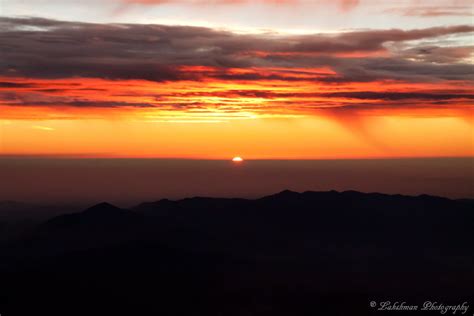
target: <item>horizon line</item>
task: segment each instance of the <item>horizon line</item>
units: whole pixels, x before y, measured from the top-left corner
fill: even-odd
[[[200,157],[170,157],[148,156],[111,156],[99,155],[77,154],[56,154],[34,155],[0,154],[0,159],[53,159],[88,160],[178,160],[213,161],[227,161],[231,162],[234,156],[230,156],[226,158]],[[389,156],[347,157],[319,157],[309,158],[305,157],[299,158],[295,157],[255,158],[245,158],[245,156],[239,156],[244,159],[243,162],[250,161],[324,161],[357,160],[394,160],[417,159],[473,159],[474,155],[468,156]]]

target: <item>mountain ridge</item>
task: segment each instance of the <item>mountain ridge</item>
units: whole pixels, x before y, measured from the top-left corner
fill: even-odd
[[[197,197],[173,201],[164,199],[125,209],[103,202],[76,213],[57,216],[36,226],[27,234],[0,244],[0,311],[6,310],[11,314],[30,315],[32,308],[60,316],[71,306],[79,306],[83,315],[99,306],[109,315],[111,309],[115,314],[198,315],[208,316],[249,314],[270,316],[303,315],[369,315],[368,302],[395,299],[423,302],[429,298],[444,302],[472,299],[474,248],[474,205],[465,202],[424,195],[411,196],[345,191],[303,192],[284,191],[261,198],[245,199]],[[60,298],[51,306],[51,296]],[[25,297],[34,304],[24,306]]]

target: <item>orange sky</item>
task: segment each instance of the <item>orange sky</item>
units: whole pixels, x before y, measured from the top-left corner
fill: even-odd
[[[0,155],[60,155],[98,157],[168,157],[225,159],[238,155],[248,159],[279,159],[473,156],[473,95],[471,46],[467,46],[462,36],[474,32],[472,26],[452,26],[403,31],[391,29],[308,35],[241,34],[203,28],[164,26],[79,24],[69,27],[68,21],[12,19],[4,22],[13,24],[0,33],[0,39],[17,49],[5,54],[8,67],[0,69]],[[456,46],[447,46],[446,35],[459,39]],[[430,39],[430,45],[419,42]]]
[[[113,81],[94,79],[40,80],[18,79],[14,82],[30,83],[33,88],[22,88],[22,94],[33,93],[36,99],[60,98],[73,95],[84,102],[103,102],[127,104],[160,104],[159,108],[149,106],[91,107],[84,108],[58,103],[53,106],[38,105],[30,107],[9,105],[0,107],[1,129],[1,153],[9,155],[57,155],[115,157],[172,157],[225,159],[237,155],[250,159],[288,158],[292,159],[378,157],[473,156],[473,123],[468,104],[461,100],[451,107],[439,109],[429,103],[407,109],[377,107],[373,109],[341,110],[340,105],[358,101],[348,98],[317,96],[324,93],[359,90],[376,92],[391,90],[409,92],[454,89],[449,86],[382,82],[344,85],[318,85],[308,82],[224,82],[220,81],[200,82],[154,83],[143,81]],[[376,100],[368,100],[368,104],[378,104]],[[180,103],[187,104],[184,109],[179,107]]]

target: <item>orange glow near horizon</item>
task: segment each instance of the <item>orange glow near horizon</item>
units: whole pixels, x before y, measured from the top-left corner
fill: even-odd
[[[81,157],[141,157],[227,159],[237,151],[249,159],[307,159],[474,156],[472,102],[467,96],[471,87],[465,83],[408,83],[391,81],[327,84],[310,81],[313,76],[337,76],[331,69],[226,69],[227,74],[247,76],[260,75],[262,79],[250,81],[244,79],[230,81],[208,78],[220,70],[213,67],[188,67],[186,71],[203,74],[203,79],[196,81],[152,82],[140,80],[117,81],[85,78],[55,80],[18,78],[0,78],[1,80],[25,85],[20,88],[0,88],[0,92],[13,91],[22,97],[0,101],[0,155],[63,155]],[[425,99],[412,104],[410,100],[398,100],[397,96],[384,100],[372,95],[394,92],[417,95],[432,93],[450,94],[453,90],[460,98],[446,101],[441,107],[438,100]],[[275,75],[288,79],[293,76],[295,80],[272,80]]]
[[[472,131],[472,123],[456,118],[377,117],[365,122],[355,122],[352,128],[325,117],[306,117],[302,118],[238,120],[220,124],[208,123],[191,124],[143,122],[132,120],[104,120],[100,119],[66,120],[1,120],[1,153],[5,155],[61,155],[75,157],[120,157],[218,159],[225,159],[237,151],[244,155],[249,159],[306,159],[410,157],[473,156]]]

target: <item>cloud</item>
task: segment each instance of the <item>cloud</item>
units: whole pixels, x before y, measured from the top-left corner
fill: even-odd
[[[128,4],[152,5],[175,4],[200,5],[234,5],[252,3],[259,3],[275,5],[289,4],[294,5],[305,3],[321,3],[325,4],[330,3],[338,3],[343,10],[348,10],[352,9],[358,5],[360,1],[358,0],[335,0],[333,1],[325,0],[269,0],[124,0],[121,2]]]
[[[444,93],[408,92],[383,92],[361,91],[354,92],[337,92],[333,93],[321,94],[320,95],[325,97],[340,98],[348,98],[366,100],[385,100],[389,101],[398,100],[422,100],[435,101],[442,100],[459,99],[463,99],[474,100],[474,94],[454,93]]]
[[[10,77],[57,78],[82,77],[110,79],[110,80],[139,79],[157,82],[185,80],[204,80],[206,75],[224,80],[262,80],[262,74],[232,74],[224,70],[230,68],[239,68],[243,69],[273,67],[299,68],[312,67],[329,67],[337,71],[337,76],[314,79],[328,82],[353,81],[367,81],[383,79],[428,81],[433,80],[469,80],[474,68],[469,64],[460,64],[465,54],[457,55],[444,48],[433,46],[431,52],[448,55],[452,63],[444,65],[433,64],[433,59],[416,61],[406,58],[407,53],[387,52],[387,44],[426,39],[473,32],[474,26],[455,26],[410,30],[371,30],[332,34],[296,35],[286,36],[271,34],[241,34],[199,27],[129,24],[95,24],[57,21],[37,18],[0,18],[0,42],[9,49],[4,51],[0,65],[0,75]],[[182,71],[182,66],[199,66],[225,69],[220,72]],[[348,58],[337,56],[355,52],[368,53],[368,57]],[[370,53],[385,51],[386,57],[370,57]],[[266,79],[292,79],[275,73]]]
[[[296,3],[300,2],[300,0],[251,0],[253,1],[247,0],[125,0],[122,2],[148,5],[152,5],[173,4],[185,4],[204,5],[202,4],[219,5],[240,4],[252,2],[256,2],[273,4]],[[349,1],[346,0],[342,2]]]
[[[210,113],[219,117],[228,116],[248,118],[260,113],[267,115],[295,115],[326,111],[340,116],[378,109],[451,108],[465,109],[474,104],[472,90],[474,67],[469,61],[474,47],[456,42],[459,35],[472,34],[474,27],[466,25],[407,30],[362,30],[332,34],[288,35],[270,34],[241,34],[201,27],[131,24],[99,24],[59,21],[37,18],[0,18],[0,42],[5,47],[0,62],[0,107],[8,107],[10,118],[15,117],[13,110],[35,107],[35,111],[67,108],[76,113],[89,110],[95,113],[108,109],[182,111],[201,119]],[[52,117],[64,117],[61,111]],[[25,111],[17,116],[24,117]]]
[[[0,82],[0,88],[17,88],[15,89],[22,88],[30,88],[35,86],[33,85],[28,83],[10,82]]]
[[[341,0],[343,1],[339,1],[342,9],[345,10],[351,10],[355,8],[359,3],[361,1],[357,0]]]
[[[361,0],[118,0],[122,4],[117,8],[116,13],[121,13],[126,10],[135,5],[146,6],[176,5],[183,6],[200,6],[198,7],[208,6],[212,7],[219,6],[225,6],[248,5],[260,4],[272,6],[279,6],[286,5],[290,6],[305,5],[312,5],[313,9],[324,7],[329,5],[330,6],[336,5],[342,12],[347,12],[356,8],[359,4]]]
[[[421,45],[416,47],[403,49],[398,52],[398,55],[408,60],[415,60],[433,63],[442,64],[450,64],[457,63],[461,61],[469,62],[469,61],[474,55],[474,46],[459,46],[443,47],[428,45]]]
[[[0,92],[0,100],[2,100],[1,105],[10,106],[24,106],[47,107],[59,107],[98,108],[134,107],[142,107],[140,108],[152,107],[152,104],[148,103],[140,102],[112,101],[108,101],[93,99],[88,99],[71,96],[54,96],[33,92]]]
[[[31,127],[34,129],[36,129],[44,131],[54,131],[55,129],[51,127],[45,126],[36,125]]]
[[[468,5],[458,5],[436,6],[418,6],[412,7],[394,8],[388,9],[383,12],[388,13],[392,13],[404,16],[413,17],[435,18],[439,17],[450,16],[458,17],[467,16],[474,16],[473,8],[471,4]]]

